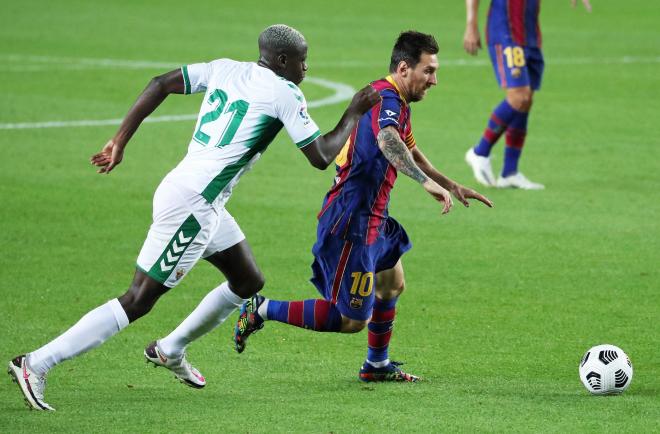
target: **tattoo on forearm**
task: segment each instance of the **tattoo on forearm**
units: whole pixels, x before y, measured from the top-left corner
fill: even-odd
[[[381,146],[381,150],[387,159],[396,169],[420,183],[425,182],[428,178],[420,168],[415,163],[411,154],[397,133],[388,129],[384,129],[379,132],[377,139]]]

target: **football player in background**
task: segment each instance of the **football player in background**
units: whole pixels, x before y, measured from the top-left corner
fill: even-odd
[[[491,114],[487,126],[478,144],[468,150],[465,157],[466,161],[472,168],[475,179],[481,184],[501,188],[517,188],[529,190],[543,189],[544,185],[531,181],[518,170],[518,164],[526,138],[528,119],[532,104],[534,92],[540,89],[544,67],[544,61],[541,49],[541,34],[538,18],[541,0],[491,0],[486,29],[486,42],[497,81],[505,91],[505,99],[497,105]],[[467,22],[464,37],[464,48],[470,55],[476,55],[482,47],[478,23],[479,0],[466,0]],[[506,133],[506,144],[501,174],[496,180],[491,166],[490,155],[492,148],[503,133]],[[592,10],[588,0],[581,0],[588,12]],[[577,0],[572,0],[573,8]]]

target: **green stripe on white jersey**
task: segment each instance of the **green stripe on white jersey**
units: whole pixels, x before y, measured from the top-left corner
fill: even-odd
[[[263,153],[284,125],[277,119],[264,116],[260,125],[254,129],[255,135],[253,140],[245,144],[248,149],[239,160],[225,167],[207,186],[201,194],[209,203],[213,203],[218,196],[227,186],[232,187],[249,164],[257,154]]]
[[[191,88],[190,81],[188,73],[188,67],[184,65],[181,69],[184,81],[184,94],[190,94],[191,92]]]

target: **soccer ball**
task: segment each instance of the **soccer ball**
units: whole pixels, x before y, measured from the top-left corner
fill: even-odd
[[[620,394],[628,388],[632,380],[633,374],[633,368],[630,360],[623,350],[613,345],[605,344],[596,346],[588,350],[583,357],[580,363],[579,370],[580,379],[590,393],[599,395],[610,394]]]

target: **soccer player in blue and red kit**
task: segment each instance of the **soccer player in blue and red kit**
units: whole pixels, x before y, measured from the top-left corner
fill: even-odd
[[[443,215],[452,208],[451,194],[467,207],[469,199],[476,199],[491,207],[492,203],[484,196],[449,179],[437,171],[417,146],[411,130],[409,103],[420,101],[436,82],[438,46],[433,36],[413,31],[400,34],[393,49],[390,66],[390,75],[371,84],[380,94],[382,101],[362,117],[337,159],[337,174],[334,184],[326,196],[318,217],[317,240],[313,248],[312,282],[324,298],[295,301],[275,301],[257,295],[243,305],[235,331],[234,339],[238,353],[244,350],[248,336],[261,328],[267,319],[317,331],[353,333],[368,327],[368,354],[358,376],[362,381],[416,381],[418,377],[404,372],[389,358],[388,351],[398,298],[404,289],[404,276],[401,256],[412,247],[404,228],[388,214],[389,197],[399,172],[419,182],[426,191],[443,204]]]
[[[487,126],[478,144],[468,150],[465,157],[466,161],[471,167],[477,181],[483,185],[504,188],[517,188],[531,190],[543,189],[544,185],[528,180],[518,169],[518,163],[526,137],[528,119],[534,92],[540,89],[544,67],[544,61],[541,49],[541,34],[538,18],[541,0],[491,0],[486,28],[487,44],[496,78],[501,88],[505,89],[506,97],[491,113]],[[464,48],[469,54],[476,55],[481,46],[481,42],[477,20],[479,0],[466,0],[467,21],[464,39]],[[495,179],[490,162],[490,153],[493,146],[506,131],[506,145],[504,153],[504,160],[501,176]],[[588,0],[581,0],[589,12],[591,8]],[[576,0],[571,0],[575,7]]]

